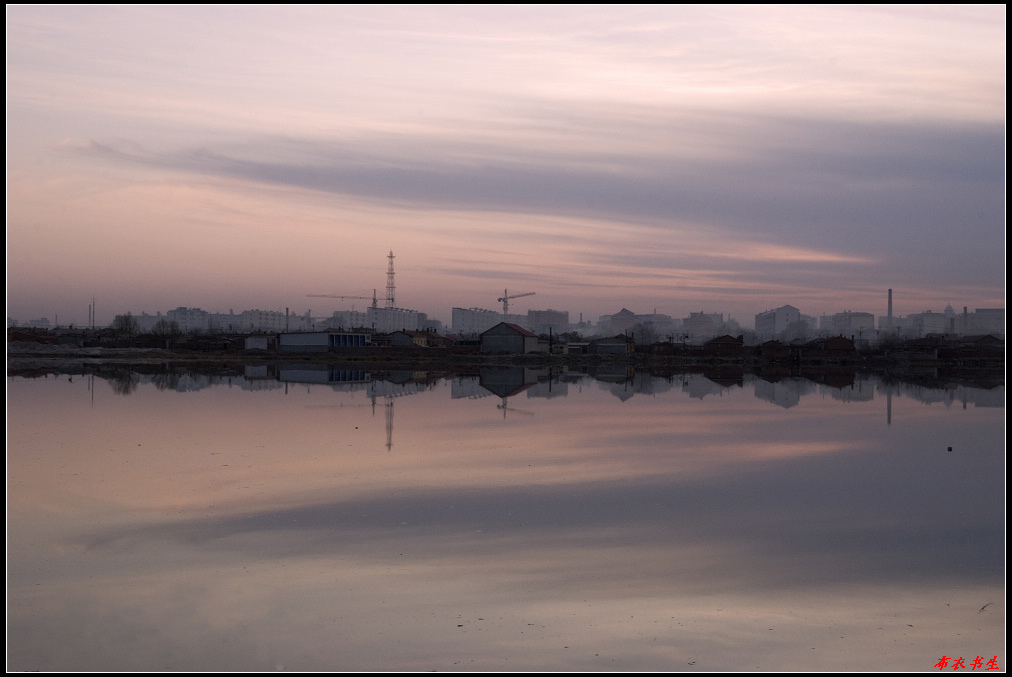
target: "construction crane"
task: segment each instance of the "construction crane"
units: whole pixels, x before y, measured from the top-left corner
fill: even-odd
[[[374,288],[372,297],[365,296],[347,295],[310,294],[306,294],[307,297],[322,298],[347,299],[365,299],[367,300],[371,298],[373,308],[377,308],[377,296],[376,291]]]
[[[504,289],[504,296],[499,298],[496,300],[503,303],[503,316],[504,322],[507,318],[508,314],[509,300],[512,299],[534,295],[537,292],[529,292],[509,295],[507,289]]]

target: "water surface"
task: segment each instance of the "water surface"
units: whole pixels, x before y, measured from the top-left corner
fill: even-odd
[[[624,371],[596,376],[496,370],[465,377],[436,378],[422,372],[383,373],[252,368],[250,378],[127,374],[111,380],[80,376],[8,377],[8,670],[454,670],[924,670],[945,656],[1004,660],[1004,388],[930,388],[859,377],[841,388],[790,377],[773,384],[751,376],[722,380],[695,374],[661,378]]]

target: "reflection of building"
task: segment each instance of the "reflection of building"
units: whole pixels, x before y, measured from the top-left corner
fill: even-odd
[[[451,399],[459,399],[463,398],[472,399],[477,399],[493,395],[493,393],[481,386],[479,377],[475,376],[457,376],[451,382]]]
[[[365,370],[357,369],[332,369],[325,365],[302,365],[296,366],[282,365],[277,368],[277,377],[279,381],[290,383],[319,384],[335,385],[340,384],[370,384],[372,380],[371,373]]]
[[[563,397],[568,395],[568,383],[560,380],[557,374],[551,375],[546,378],[540,378],[538,382],[532,385],[525,391],[528,398],[543,398],[548,399],[556,397]]]
[[[815,391],[816,385],[810,380],[799,378],[787,378],[772,382],[759,378],[754,381],[754,391],[755,397],[771,402],[786,409],[796,405],[800,402],[801,396]]]
[[[507,368],[487,368],[481,369],[479,380],[481,387],[491,393],[503,398],[515,395],[537,383],[538,371],[521,367],[509,367]]]
[[[819,386],[822,392],[829,395],[834,399],[850,402],[857,402],[870,401],[874,399],[874,379],[865,375],[855,374],[853,380],[849,385],[836,387],[828,385]]]
[[[686,374],[683,377],[681,390],[691,397],[702,399],[708,395],[719,395],[725,390],[724,386],[700,374]]]

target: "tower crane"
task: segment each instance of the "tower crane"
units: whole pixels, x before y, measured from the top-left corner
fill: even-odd
[[[507,318],[509,304],[509,300],[517,298],[535,295],[536,292],[526,292],[512,295],[508,294],[508,290],[504,289],[504,296],[499,298],[496,300],[503,303],[503,314],[504,322]]]
[[[377,298],[376,289],[374,288],[372,297],[365,296],[347,295],[312,294],[307,294],[306,297],[345,299],[365,299],[367,300],[371,298],[373,308],[377,308]]]

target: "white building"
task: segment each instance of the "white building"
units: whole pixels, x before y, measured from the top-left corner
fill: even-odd
[[[241,312],[241,333],[250,332],[279,333],[286,330],[286,320],[285,313],[277,311],[267,311],[256,309]]]
[[[169,322],[175,322],[181,332],[186,333],[196,332],[203,333],[210,331],[210,314],[206,311],[196,308],[179,307],[173,310],[167,311],[166,318]]]
[[[388,308],[370,307],[367,312],[367,326],[373,328],[376,332],[385,333],[401,330],[415,331],[419,329],[420,318],[422,314],[417,311],[399,308]]]
[[[755,315],[755,333],[758,339],[763,340],[771,339],[787,330],[788,326],[802,321],[800,310],[790,305],[785,305],[778,308],[760,313]]]
[[[471,308],[467,309],[454,307],[452,311],[451,323],[453,331],[458,334],[481,334],[502,321],[502,314],[496,311],[478,308]]]
[[[336,311],[325,322],[328,328],[338,328],[349,329],[370,326],[369,321],[368,314],[364,312],[352,310],[345,310],[343,311]]]

